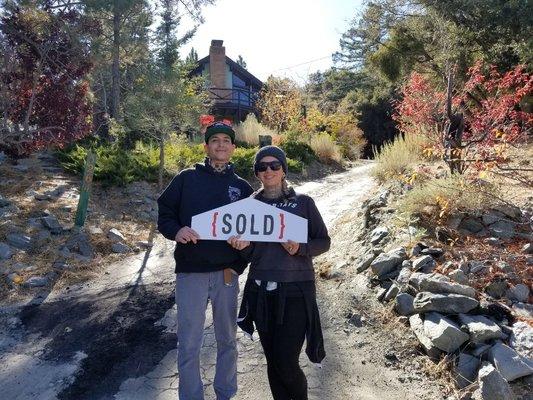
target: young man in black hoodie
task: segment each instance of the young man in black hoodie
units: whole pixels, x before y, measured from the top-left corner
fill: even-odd
[[[250,196],[253,191],[249,184],[235,174],[230,159],[235,149],[235,133],[229,125],[219,122],[206,127],[204,147],[207,155],[204,164],[196,164],[194,168],[183,170],[177,175],[159,197],[158,230],[168,239],[176,242],[175,257],[177,319],[179,400],[204,400],[203,385],[200,374],[200,358],[207,301],[211,300],[217,350],[217,359],[214,386],[217,400],[226,400],[234,396],[237,390],[237,369],[236,326],[237,314],[238,274],[242,273],[247,264],[239,257],[239,252],[223,241],[200,240],[198,234],[189,227],[193,216]]]

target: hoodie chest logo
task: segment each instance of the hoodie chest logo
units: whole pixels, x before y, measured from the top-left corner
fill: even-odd
[[[234,202],[240,199],[241,195],[241,191],[240,189],[235,187],[229,186],[228,189],[228,195],[231,202]]]

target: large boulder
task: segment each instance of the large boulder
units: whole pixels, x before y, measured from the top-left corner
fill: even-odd
[[[435,346],[430,339],[426,334],[424,328],[424,321],[419,314],[415,314],[410,317],[409,321],[411,328],[415,334],[421,345],[424,350],[429,357],[437,361],[442,353],[442,351]]]
[[[517,352],[508,346],[498,341],[488,352],[488,358],[496,368],[509,383],[519,378],[533,374],[533,361],[520,356]]]
[[[508,383],[500,373],[489,363],[484,363],[478,373],[479,388],[473,393],[473,399],[478,400],[514,400],[515,398]]]
[[[371,262],[370,267],[373,273],[379,277],[383,277],[400,266],[407,257],[405,250],[406,249],[400,248],[387,253],[383,253],[379,255]]]
[[[428,292],[421,292],[416,295],[413,304],[416,313],[434,311],[442,313],[453,314],[466,313],[476,308],[479,304],[478,300],[466,296],[455,294],[436,294]]]
[[[469,286],[453,282],[446,276],[436,273],[431,274],[417,273],[413,273],[410,278],[410,282],[417,290],[435,293],[446,293],[457,294],[474,298],[476,294],[475,289]]]
[[[460,314],[459,317],[460,322],[468,332],[472,342],[479,343],[489,340],[496,339],[500,339],[503,337],[503,333],[500,327],[494,322],[485,316],[477,315]]]
[[[453,321],[438,313],[434,312],[431,312],[425,315],[424,324],[424,333],[431,341],[434,346],[448,353],[451,353],[458,349],[461,345],[469,339],[469,335],[462,331],[460,329]]]

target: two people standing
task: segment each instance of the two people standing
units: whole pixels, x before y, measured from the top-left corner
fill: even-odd
[[[201,381],[199,359],[207,299],[211,300],[217,349],[217,362],[214,384],[215,392],[219,400],[231,398],[237,392],[236,371],[236,337],[238,276],[250,261],[250,269],[239,314],[239,324],[244,331],[251,334],[256,326],[267,361],[267,371],[273,399],[307,399],[307,385],[305,376],[297,361],[305,339],[307,339],[306,353],[312,362],[319,362],[325,357],[316,297],[313,268],[311,258],[328,250],[330,241],[325,225],[312,199],[308,196],[296,194],[286,183],[287,161],[282,149],[272,146],[263,147],[255,156],[254,171],[263,187],[253,195],[256,199],[308,219],[308,243],[251,243],[236,237],[230,238],[227,243],[219,241],[202,241],[190,227],[192,216],[250,196],[253,192],[250,186],[235,174],[229,161],[235,148],[235,135],[231,127],[222,123],[216,123],[206,128],[205,139],[206,162],[178,174],[158,199],[159,209],[158,229],[168,239],[176,241],[176,299],[178,315],[178,355],[179,395],[181,400],[203,399],[203,386]]]

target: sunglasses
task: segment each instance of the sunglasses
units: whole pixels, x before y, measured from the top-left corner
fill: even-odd
[[[256,171],[261,172],[265,172],[269,166],[272,171],[279,171],[282,167],[282,163],[279,161],[271,161],[269,162],[258,162],[255,167]]]

